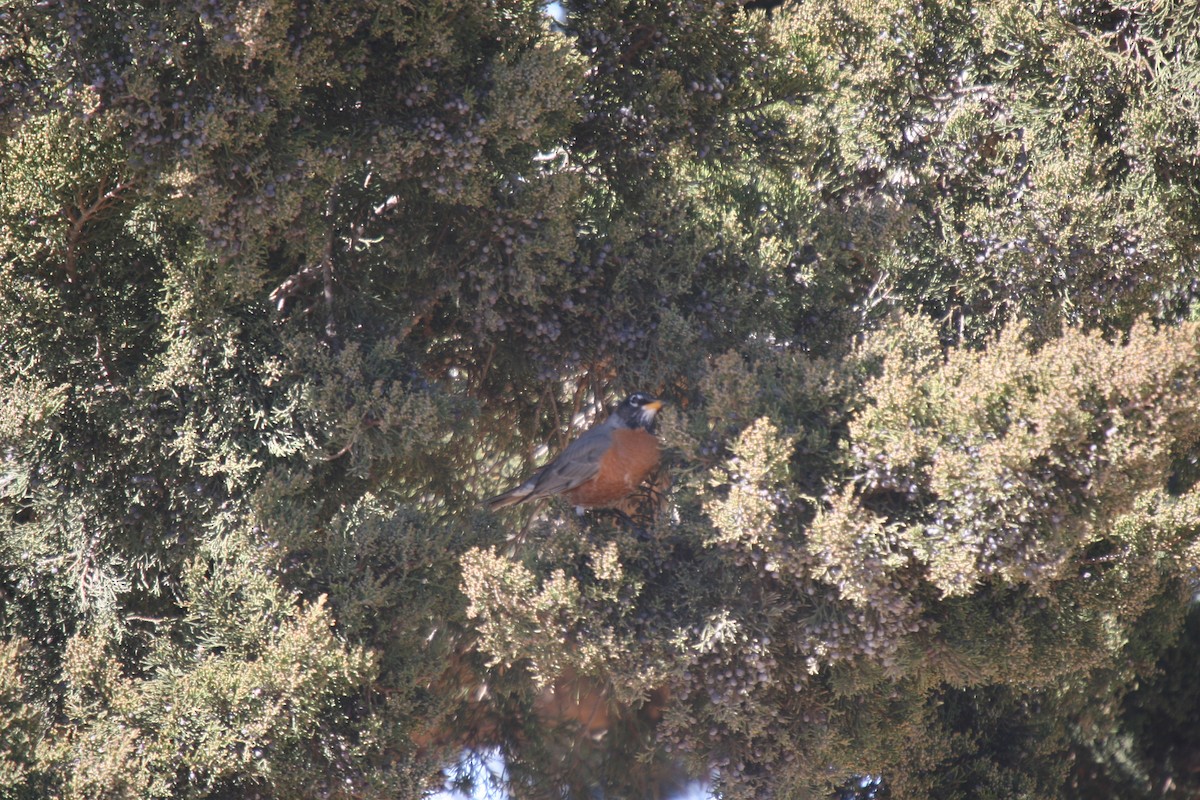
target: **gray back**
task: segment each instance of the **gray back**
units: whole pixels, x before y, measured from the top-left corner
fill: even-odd
[[[587,431],[572,443],[553,461],[547,465],[537,477],[535,485],[528,499],[560,494],[577,487],[591,479],[598,473],[601,460],[610,445],[613,431],[622,424],[614,413],[603,423]]]

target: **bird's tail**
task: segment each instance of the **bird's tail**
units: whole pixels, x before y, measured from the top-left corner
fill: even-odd
[[[528,499],[532,493],[535,485],[533,481],[528,481],[505,492],[484,501],[484,505],[491,511],[496,511],[522,502]]]

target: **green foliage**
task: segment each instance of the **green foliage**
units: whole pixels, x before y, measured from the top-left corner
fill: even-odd
[[[216,790],[259,786],[293,796],[306,796],[323,784],[335,781],[349,747],[335,726],[346,721],[336,702],[371,678],[371,659],[359,649],[348,650],[332,637],[323,597],[307,608],[280,613],[240,607],[235,596],[253,587],[196,586],[197,601],[181,624],[202,628],[211,603],[236,612],[225,623],[252,616],[260,629],[215,631],[191,649],[162,642],[148,658],[159,667],[139,681],[122,677],[102,639],[79,635],[68,644],[64,669],[67,686],[66,710],[70,725],[59,756],[74,764],[65,794],[72,797],[144,796],[149,797],[210,796]]]
[[[1031,584],[1035,590],[1059,580],[1075,554],[1104,536],[1095,521],[1114,518],[1131,507],[1141,493],[1166,486],[1174,457],[1200,440],[1200,410],[1194,404],[1200,331],[1189,325],[1159,333],[1136,327],[1125,346],[1114,347],[1097,336],[1070,332],[1032,354],[1027,351],[1020,327],[1012,326],[983,354],[955,352],[944,365],[889,356],[880,377],[865,388],[874,401],[850,426],[850,466],[859,473],[860,498],[842,496],[830,512],[853,526],[891,530],[898,546],[928,566],[933,585],[945,595],[962,594],[994,575],[1007,582]],[[880,518],[871,507],[884,507],[902,497],[903,518]]]
[[[37,763],[37,749],[47,727],[44,711],[35,703],[30,702],[20,666],[22,643],[18,641],[0,642],[0,797],[9,798],[34,797],[40,781],[34,774]]]
[[[1194,792],[1195,584],[1200,562],[1200,371],[1196,25],[1188,3],[806,2],[757,11],[721,2],[568,2],[562,26],[534,3],[20,1],[0,11],[0,591],[0,797],[412,797],[431,787],[464,746],[499,746],[518,796],[650,796],[685,774],[714,777],[723,796],[1149,796],[1168,783]],[[635,388],[660,393],[671,483],[662,514],[632,526],[549,507],[490,515],[477,502],[558,449],[606,403]]]

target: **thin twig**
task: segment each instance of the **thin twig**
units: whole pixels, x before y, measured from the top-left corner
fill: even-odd
[[[548,385],[544,392],[549,401],[553,413],[559,446],[560,451],[565,447],[570,438],[570,430],[564,431],[561,416],[558,409],[558,403]],[[572,428],[573,426],[573,417],[572,419]]]
[[[495,354],[498,346],[493,342],[489,349],[487,357],[476,381],[476,385],[480,387],[484,384],[485,379],[489,372]]]
[[[333,258],[336,228],[335,211],[335,202],[337,194],[336,184],[331,190],[327,205],[326,214],[328,227],[326,244],[320,264],[320,268],[323,282],[323,296],[326,312],[325,334],[328,339],[333,340],[337,338],[337,333],[334,315],[333,270]]]
[[[114,373],[111,364],[111,362],[99,331],[97,321],[97,330],[94,336],[95,342],[95,347],[94,356],[100,368],[100,375],[105,385],[111,387],[115,385],[113,378]]]
[[[333,461],[338,459],[351,452],[362,432],[368,428],[375,428],[380,427],[381,423],[377,420],[370,418],[364,418],[351,434],[348,442],[338,451],[331,455],[325,456],[321,456],[321,460],[326,461]]]
[[[742,114],[750,114],[779,103],[796,103],[799,99],[799,94],[788,94],[778,97],[769,97],[751,105],[737,109],[737,113]]]
[[[579,415],[582,407],[583,397],[587,389],[587,381],[581,378],[577,383],[573,398],[572,407],[572,419]]]

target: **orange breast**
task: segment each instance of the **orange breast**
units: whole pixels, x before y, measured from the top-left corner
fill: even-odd
[[[602,459],[596,477],[563,495],[573,505],[587,507],[603,507],[619,501],[630,494],[658,466],[660,455],[659,443],[656,437],[643,430],[620,429],[613,432],[612,445]]]

